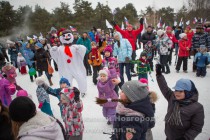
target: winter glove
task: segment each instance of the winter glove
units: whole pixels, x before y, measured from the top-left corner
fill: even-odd
[[[113,21],[115,20],[111,21],[111,25],[114,26],[116,26],[117,25],[115,21]]]
[[[175,140],[187,140],[183,137],[179,138]]]
[[[125,59],[125,63],[129,63],[130,59],[131,58],[127,57]]]
[[[108,102],[112,102],[112,99],[110,98],[107,99]]]
[[[161,75],[162,75],[161,68],[161,64],[156,64],[156,76]]]
[[[139,21],[139,22],[142,26],[144,22],[144,18],[141,18]]]
[[[7,78],[7,75],[4,73],[2,73],[2,76],[5,78]]]
[[[74,86],[74,91],[75,95],[74,99],[76,102],[80,101],[80,91],[76,88]]]
[[[40,110],[43,106],[43,103],[41,102],[38,107]]]

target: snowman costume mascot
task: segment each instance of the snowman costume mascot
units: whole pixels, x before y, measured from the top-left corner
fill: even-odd
[[[73,78],[77,81],[82,97],[84,97],[87,89],[86,69],[85,69],[83,61],[86,51],[86,47],[82,45],[72,45],[72,43],[74,39],[72,34],[70,30],[63,30],[65,31],[60,31],[60,33],[58,33],[60,37],[60,41],[62,44],[61,46],[57,47],[58,46],[54,46],[50,49],[50,53],[53,59],[54,59],[58,66],[59,74],[60,78],[62,78],[63,77],[68,79],[71,84],[72,84]]]

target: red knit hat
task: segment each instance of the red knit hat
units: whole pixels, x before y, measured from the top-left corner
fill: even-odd
[[[185,28],[191,30],[191,27],[189,25]]]
[[[165,29],[167,30],[171,30],[173,29],[169,26]]]
[[[130,24],[127,24],[127,28],[130,27],[134,27]]]

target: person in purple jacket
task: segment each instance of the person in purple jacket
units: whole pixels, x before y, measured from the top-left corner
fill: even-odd
[[[2,104],[7,107],[10,105],[12,99],[11,96],[12,95],[15,93],[16,89],[16,87],[11,85],[9,81],[6,79],[0,74],[0,99],[2,100]]]
[[[103,116],[108,120],[107,124],[109,125],[114,123],[115,116],[116,112],[116,108],[117,104],[116,102],[111,102],[111,99],[118,99],[118,97],[115,91],[114,90],[115,86],[112,82],[112,79],[115,78],[116,78],[116,70],[114,69],[109,69],[111,70],[105,69],[103,69],[99,71],[99,77],[97,85],[98,90],[99,94],[99,98],[102,99],[106,99],[110,102],[103,104]]]

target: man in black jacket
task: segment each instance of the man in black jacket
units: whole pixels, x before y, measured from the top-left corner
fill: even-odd
[[[143,46],[149,41],[153,42],[155,39],[155,34],[153,32],[153,27],[152,26],[148,26],[147,28],[147,32],[144,33],[141,38],[141,42],[143,43]]]

